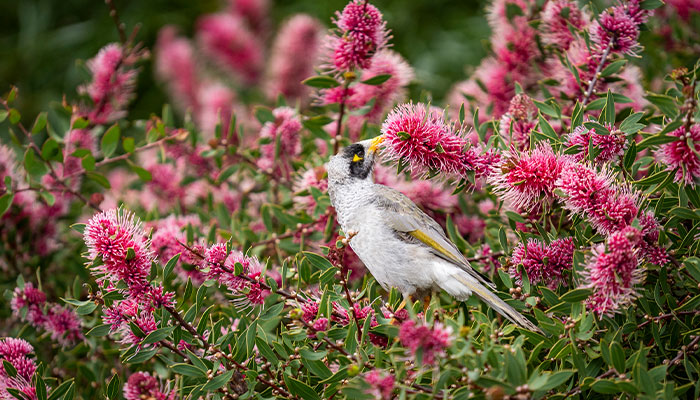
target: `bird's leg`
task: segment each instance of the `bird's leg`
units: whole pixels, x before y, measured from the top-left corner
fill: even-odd
[[[424,316],[427,312],[428,308],[429,308],[432,297],[432,295],[433,294],[424,296],[423,301],[423,310]]]

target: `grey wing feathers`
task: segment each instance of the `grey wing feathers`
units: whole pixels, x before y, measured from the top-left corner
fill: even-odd
[[[377,196],[374,200],[375,205],[384,211],[384,222],[393,229],[399,232],[408,232],[419,230],[449,252],[454,257],[448,257],[432,248],[429,249],[436,255],[457,265],[466,272],[488,287],[495,289],[495,285],[487,278],[472,268],[469,262],[456,247],[446,236],[441,226],[433,219],[425,213],[407,197],[398,191],[383,185],[375,184]]]

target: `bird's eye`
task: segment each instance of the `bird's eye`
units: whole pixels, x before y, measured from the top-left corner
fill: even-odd
[[[357,162],[363,160],[363,158],[357,154],[355,154],[353,158],[352,162]]]

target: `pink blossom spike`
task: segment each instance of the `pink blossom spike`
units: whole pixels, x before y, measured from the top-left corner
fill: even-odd
[[[655,154],[657,159],[662,163],[666,165],[666,170],[671,172],[675,171],[675,181],[680,184],[690,185],[692,188],[700,179],[700,124],[693,124],[688,131],[685,127],[679,128],[667,135],[679,138],[675,141],[661,145]]]
[[[401,325],[399,331],[399,338],[402,345],[409,349],[413,357],[417,356],[418,349],[422,352],[422,363],[429,365],[434,364],[438,358],[444,354],[446,348],[450,346],[452,330],[448,327],[444,327],[441,323],[435,323],[432,328],[424,325],[417,325],[415,321],[411,320],[406,320]]]
[[[373,369],[364,376],[365,381],[371,386],[367,393],[378,399],[387,400],[393,399],[392,397],[395,381],[394,376],[389,374],[385,376],[377,369]]]
[[[522,277],[521,273],[517,266],[522,264],[531,283],[536,284],[541,283],[546,284],[549,288],[554,290],[561,284],[565,284],[565,278],[564,274],[571,270],[573,261],[574,244],[572,238],[558,239],[552,242],[548,245],[533,239],[529,240],[525,246],[522,242],[513,252],[511,260],[512,265],[509,270],[509,274],[520,281]]]
[[[598,133],[595,128],[590,129],[583,126],[576,127],[573,132],[567,135],[566,140],[566,146],[578,146],[580,152],[574,155],[575,159],[580,161],[588,158],[589,144],[590,142],[599,152],[595,159],[596,163],[614,162],[620,158],[624,153],[627,146],[627,139],[623,132],[608,123],[604,127],[608,129],[609,133]]]
[[[159,33],[156,45],[155,58],[155,67],[157,77],[166,84],[167,90],[177,106],[183,111],[189,109],[196,111],[198,107],[197,88],[198,84],[196,60],[193,47],[189,40],[178,36],[174,27],[166,25]]]
[[[581,10],[576,2],[571,0],[553,0],[546,3],[541,15],[544,32],[542,36],[544,43],[557,46],[562,50],[566,51],[575,38],[569,27],[570,25],[579,30],[583,30],[588,23],[588,16]]]

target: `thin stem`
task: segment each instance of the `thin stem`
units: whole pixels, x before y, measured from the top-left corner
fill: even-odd
[[[601,59],[592,78],[590,82],[587,90],[581,104],[582,109],[585,109],[585,107],[593,93],[596,84],[602,70],[606,62],[611,49],[613,44],[614,38],[611,38],[608,43],[603,52],[601,56]]]
[[[125,24],[120,20],[118,12],[114,4],[113,0],[105,0],[105,2],[110,9],[109,14],[113,20],[117,28],[121,44],[124,45],[127,43],[127,36],[125,30]]]

